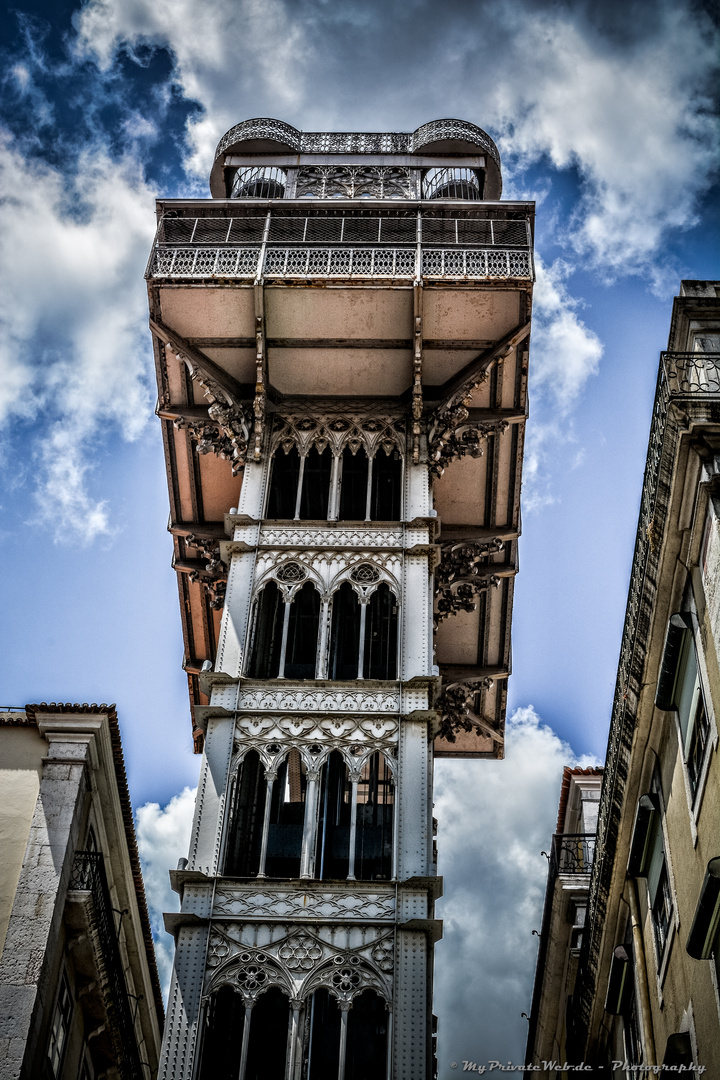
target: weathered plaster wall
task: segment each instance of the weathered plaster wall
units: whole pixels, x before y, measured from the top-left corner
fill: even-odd
[[[34,727],[4,727],[0,728],[0,850],[3,854],[3,871],[0,877],[0,955],[4,946],[8,924],[20,874],[40,785],[42,761],[47,751],[47,743]]]

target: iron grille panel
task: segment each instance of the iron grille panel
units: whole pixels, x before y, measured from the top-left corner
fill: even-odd
[[[102,853],[95,851],[76,851],[74,859],[69,888],[90,893],[92,904],[92,921],[101,961],[100,976],[117,1059],[116,1065],[123,1080],[142,1080],[143,1072],[139,1057],[136,1035],[123,969],[112,905]]]

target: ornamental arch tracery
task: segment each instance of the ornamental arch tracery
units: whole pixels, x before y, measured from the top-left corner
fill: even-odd
[[[388,569],[399,557],[391,555],[353,553],[311,562],[306,555],[283,557],[278,565],[270,555],[261,559],[251,612],[247,673],[250,678],[269,679],[395,680],[398,668],[399,580]]]
[[[373,747],[304,745],[299,747],[270,743],[265,753],[253,746],[239,751],[232,766],[229,790],[230,815],[225,843],[224,872],[226,876],[270,878],[314,878],[320,880],[389,880],[394,876],[393,855],[394,851],[396,762],[390,753]]]

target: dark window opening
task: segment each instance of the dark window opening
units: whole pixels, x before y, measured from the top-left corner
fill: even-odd
[[[259,869],[266,790],[266,780],[258,753],[252,749],[245,757],[240,765],[237,778],[228,839],[224,871],[225,875],[245,877],[257,875]]]
[[[358,678],[359,650],[360,605],[356,592],[348,582],[344,582],[334,594],[332,601],[332,619],[328,676],[334,680],[353,680]]]
[[[308,1032],[306,1044],[307,1048],[306,1069],[307,1080],[337,1080],[339,1064],[341,1015],[338,1002],[325,988],[315,991],[309,1004],[307,1023]]]
[[[73,1001],[67,976],[63,971],[61,978],[51,1024],[47,1055],[47,1060],[49,1072],[52,1077],[58,1077],[61,1071],[65,1054],[73,1011]]]
[[[282,764],[273,785],[268,836],[266,863],[266,872],[269,877],[282,878],[299,878],[305,813],[306,781],[306,771],[298,750],[293,747]]]
[[[349,871],[349,849],[351,798],[351,788],[342,754],[333,750],[323,768],[320,795],[320,816],[318,832],[316,867],[316,876],[323,880],[346,879]]]
[[[367,512],[368,459],[364,450],[359,448],[355,454],[347,447],[342,454],[342,466],[339,519],[356,521],[365,520]]]
[[[202,1036],[199,1080],[237,1080],[239,1073],[242,1038],[245,1016],[245,1009],[242,997],[228,986],[224,986],[211,996],[206,1010]]]
[[[271,581],[262,590],[256,602],[256,612],[248,675],[253,678],[266,679],[278,677],[285,606],[283,597],[277,585]]]
[[[286,455],[282,449],[278,449],[273,458],[268,502],[267,517],[271,519],[294,519],[295,517],[300,467],[300,457],[297,449],[293,447]]]
[[[652,901],[652,913],[659,961],[661,960],[668,938],[673,912],[673,903],[666,863],[663,859],[656,887],[655,895]]]
[[[285,678],[304,679],[314,679],[316,670],[317,649],[320,609],[320,595],[312,583],[308,582],[295,594],[290,610],[284,674]]]
[[[394,789],[391,770],[384,756],[377,752],[364,764],[357,790],[357,809],[355,863],[355,876],[362,880],[390,880],[392,870]]]
[[[244,1080],[285,1080],[289,1019],[289,1002],[287,997],[278,987],[273,987],[260,995],[251,1012],[247,1062]]]
[[[348,1014],[347,1031],[347,1044],[345,1068],[345,1080],[367,1080],[384,1077],[386,1070],[387,1040],[387,1010],[384,1002],[377,993],[371,990],[367,990],[354,998]]]
[[[402,466],[399,451],[395,450],[388,456],[384,451],[378,452],[373,462],[373,470],[370,515],[371,520],[378,521],[395,521],[400,520]]]
[[[394,680],[397,676],[397,600],[387,585],[383,582],[371,596],[367,611],[365,633],[364,660],[364,677],[368,679]]]
[[[305,459],[299,518],[303,520],[326,520],[328,515],[329,493],[332,464],[332,456],[328,448],[322,453],[312,446]]]
[[[710,725],[707,715],[701,691],[699,691],[688,752],[687,767],[693,798],[696,796],[700,781],[710,736]]]

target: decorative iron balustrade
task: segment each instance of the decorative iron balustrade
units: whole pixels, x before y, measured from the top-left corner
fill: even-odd
[[[285,278],[416,278],[416,254],[414,248],[351,248],[267,247],[261,260],[261,249],[207,248],[174,248],[157,245],[152,255],[148,276],[152,278],[258,278],[263,276]],[[432,249],[422,251],[421,275],[427,278],[450,279],[533,279],[531,253],[514,250],[476,251],[456,251],[448,249]]]
[[[244,121],[231,128],[219,141],[215,154],[215,161],[231,148],[244,141],[266,139],[288,147],[296,153],[364,153],[381,154],[398,153],[411,154],[428,145],[449,140],[461,140],[472,143],[490,156],[500,167],[500,157],[495,143],[487,133],[471,123],[455,119],[441,119],[424,124],[413,132],[369,133],[357,133],[303,132],[284,122],[270,118],[258,118]]]
[[[102,970],[100,975],[103,986],[105,1003],[112,1030],[113,1043],[117,1057],[117,1065],[123,1080],[143,1080],[143,1071],[139,1056],[135,1028],[128,997],[113,910],[102,853],[94,851],[76,851],[68,888],[90,893],[92,901],[92,920],[100,953]]]
[[[599,937],[604,920],[623,798],[624,786],[648,644],[647,640],[656,592],[658,564],[666,521],[675,452],[679,430],[677,417],[671,415],[670,404],[699,404],[714,395],[720,398],[720,352],[665,352],[661,354],[652,416],[636,538],[620,653],[598,817],[597,856],[591,878],[588,901],[588,931],[584,936],[577,985],[578,1023],[588,1025],[599,954]]]
[[[565,874],[590,874],[595,860],[596,840],[595,834],[555,834],[553,838],[552,857],[552,866],[556,873]]]
[[[720,394],[720,354],[700,352],[663,352],[660,357],[671,396],[689,394]]]
[[[508,279],[533,280],[530,227],[526,219],[451,216],[407,211],[395,213],[361,215],[349,213],[293,214],[272,212],[261,215],[190,218],[167,216],[160,223],[148,270],[148,277],[193,278],[259,278],[263,276],[287,278],[369,278]]]

